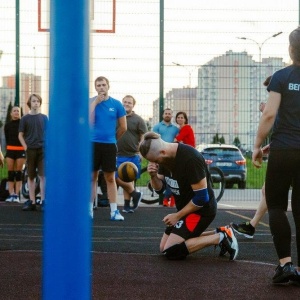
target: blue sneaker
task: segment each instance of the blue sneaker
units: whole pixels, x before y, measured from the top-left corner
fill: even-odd
[[[137,209],[139,205],[142,198],[143,193],[141,192],[135,191],[132,197],[133,207],[132,206],[133,210]]]
[[[124,206],[123,210],[122,211],[122,212],[127,213],[134,213],[134,212],[133,208],[132,210],[130,206]]]
[[[33,204],[33,201],[29,199],[30,200],[27,200],[24,204],[22,208],[23,211],[35,211],[36,209],[36,204]]]
[[[113,221],[124,221],[124,217],[120,214],[119,210],[115,210],[114,212],[111,212],[111,215],[110,220]]]

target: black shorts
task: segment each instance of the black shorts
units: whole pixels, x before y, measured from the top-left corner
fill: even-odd
[[[208,227],[214,219],[216,214],[202,216],[199,210],[186,216],[182,219],[178,221],[175,225],[170,227],[166,227],[165,234],[169,235],[172,233],[177,235],[181,237],[186,240],[191,239],[189,238],[199,237]]]
[[[22,158],[26,159],[25,151],[23,150],[7,150],[6,153],[5,157],[8,158],[12,158],[10,159],[16,160]]]
[[[27,167],[28,177],[32,179],[36,178],[36,174],[37,172],[39,176],[44,176],[44,152],[43,148],[40,148],[36,149],[27,149],[26,151]]]
[[[93,171],[99,171],[100,169],[105,172],[112,172],[116,171],[116,155],[117,151],[116,144],[112,144],[98,143],[94,142],[93,145]]]

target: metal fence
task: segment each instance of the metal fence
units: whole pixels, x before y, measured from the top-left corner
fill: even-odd
[[[90,78],[81,78],[90,82],[90,96],[94,94],[93,80],[98,76],[103,75],[110,79],[110,94],[119,100],[126,94],[132,94],[137,100],[135,111],[147,120],[151,127],[159,121],[162,108],[171,107],[175,113],[181,110],[185,111],[195,132],[197,144],[210,143],[217,134],[230,144],[237,138],[240,142],[240,146],[246,153],[251,151],[260,115],[258,108],[260,102],[267,100],[268,93],[262,83],[266,77],[290,63],[288,52],[288,34],[299,25],[299,1],[294,0],[280,1],[267,0],[263,1],[214,0],[210,1],[148,0],[90,0]],[[48,113],[49,93],[49,30],[51,26],[49,20],[49,0],[0,1],[0,97],[1,145],[5,147],[3,129],[9,103],[19,102],[25,114],[28,110],[25,104],[28,97],[32,92],[41,93],[43,100],[43,112]],[[5,171],[1,171],[0,177],[5,176]],[[77,20],[69,20],[71,25]],[[68,43],[68,36],[64,42]],[[71,77],[64,80],[71,81]]]

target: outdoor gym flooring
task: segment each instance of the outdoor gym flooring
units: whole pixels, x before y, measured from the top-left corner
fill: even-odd
[[[268,226],[268,216],[264,217],[257,229],[254,239],[248,239],[237,236],[240,250],[236,261],[230,263],[227,257],[218,258],[219,248],[209,247],[189,256],[183,261],[168,261],[159,252],[159,244],[161,236],[164,230],[163,217],[175,209],[157,206],[147,206],[143,205],[132,214],[125,214],[125,222],[113,222],[109,220],[109,208],[99,208],[94,212],[92,246],[93,267],[92,278],[92,299],[236,299],[297,299],[300,295],[300,288],[295,286],[275,286],[270,283],[277,263],[277,258]],[[43,212],[21,212],[21,204],[0,202],[0,299],[41,299],[42,255],[42,232]],[[242,221],[253,216],[255,210],[241,210],[220,208],[216,217],[209,229],[228,224],[233,221]],[[291,212],[288,212],[294,234],[294,227]],[[295,236],[293,236],[293,249],[295,249]],[[292,254],[296,264],[295,250]]]

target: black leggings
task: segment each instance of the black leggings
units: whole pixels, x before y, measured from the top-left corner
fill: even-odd
[[[270,228],[277,254],[280,259],[291,256],[291,228],[286,213],[288,205],[288,196],[291,185],[292,187],[292,210],[296,231],[296,237],[298,266],[300,266],[300,150],[271,150],[269,156],[266,177],[265,189],[266,195],[266,200],[269,213],[269,220]]]

